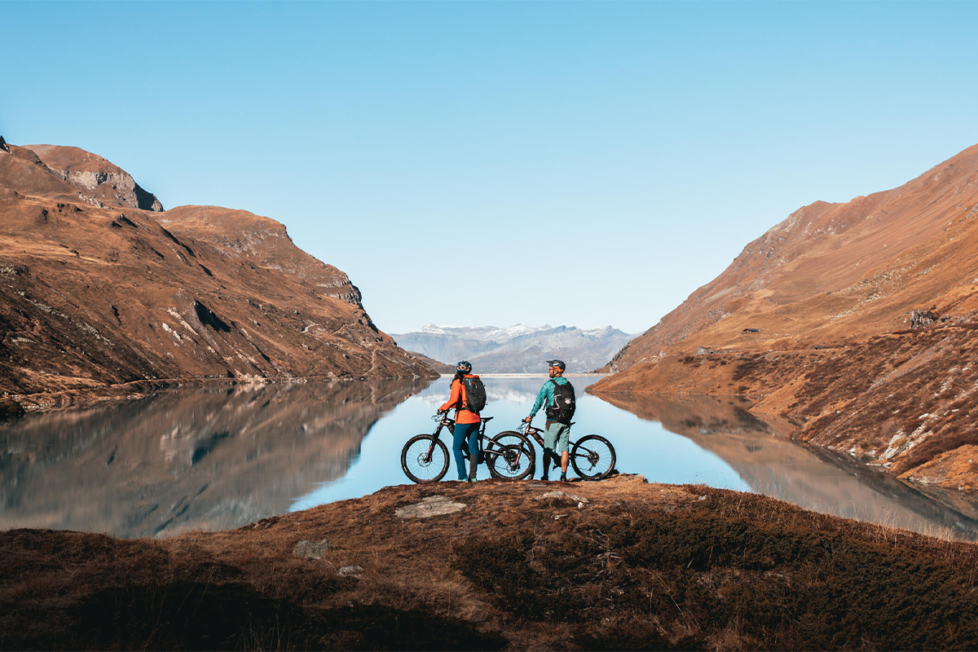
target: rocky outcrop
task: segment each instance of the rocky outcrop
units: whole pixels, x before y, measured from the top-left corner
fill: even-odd
[[[928,310],[916,309],[911,312],[910,319],[910,325],[912,329],[923,328],[937,321],[938,316]]]
[[[130,174],[103,158],[75,147],[44,145],[28,145],[22,147],[35,153],[38,157],[50,170],[84,194],[100,203],[157,212],[163,212],[163,206],[156,197],[139,186]]]
[[[288,239],[282,224],[241,211],[215,209],[223,218],[209,233],[194,227],[195,209],[164,213],[127,207],[127,196],[110,198],[87,189],[85,195],[71,180],[89,164],[104,166],[104,159],[90,155],[77,166],[64,160],[72,148],[38,149],[70,174],[58,175],[34,151],[12,146],[10,153],[0,153],[0,281],[0,392],[15,395],[97,388],[143,380],[226,378],[248,381],[301,378],[434,377],[433,371],[409,356],[374,325],[345,274],[308,256]],[[237,239],[224,243],[216,233],[222,228]],[[248,237],[260,229],[282,236]],[[166,227],[157,218],[167,216]]]

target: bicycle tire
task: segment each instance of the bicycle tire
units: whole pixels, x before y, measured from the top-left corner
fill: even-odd
[[[612,443],[600,435],[592,434],[583,437],[574,444],[570,453],[571,463],[576,473],[585,480],[600,480],[609,475],[615,467],[616,453]]]
[[[505,441],[506,444],[515,444],[518,437],[523,443],[521,444],[527,446],[531,454],[531,459],[530,468],[527,477],[531,479],[535,476],[536,472],[537,456],[537,448],[535,444],[539,444],[536,440],[527,435],[523,432],[519,431],[504,431],[498,434],[494,438],[501,438],[505,436],[512,438],[512,440]]]
[[[436,439],[430,434],[421,434],[409,439],[402,449],[401,458],[402,469],[409,479],[416,483],[427,483],[440,481],[448,471],[450,459],[447,447],[440,439]],[[424,457],[430,449],[432,458],[425,463]]]
[[[488,439],[488,448],[494,445],[505,446],[521,446],[525,448],[530,456],[532,461],[535,463],[536,457],[536,450],[531,440],[524,434],[518,431],[503,431]]]
[[[493,477],[512,481],[524,479],[532,473],[535,466],[535,449],[526,437],[517,431],[504,431],[489,439],[486,448],[486,462],[490,473]]]

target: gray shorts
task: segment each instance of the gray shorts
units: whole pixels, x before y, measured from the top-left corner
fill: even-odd
[[[546,423],[546,427],[544,435],[544,448],[557,451],[562,453],[569,451],[569,441],[570,425],[560,423],[548,420]]]

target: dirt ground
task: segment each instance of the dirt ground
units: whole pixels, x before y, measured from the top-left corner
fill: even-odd
[[[185,534],[171,539],[120,540],[89,533],[19,530],[0,533],[0,643],[2,649],[567,649],[974,649],[978,644],[978,602],[975,573],[978,547],[803,511],[771,498],[703,487],[648,484],[639,476],[621,476],[598,483],[486,482],[388,487],[372,495],[265,520],[231,532]]]

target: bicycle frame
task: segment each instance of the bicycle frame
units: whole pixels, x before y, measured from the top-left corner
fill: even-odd
[[[595,434],[589,434],[572,441],[568,440],[569,462],[582,479],[589,480],[601,479],[609,474],[614,468],[616,457],[614,446],[605,437]],[[563,454],[559,454],[555,451],[549,452],[544,446],[543,430],[532,426],[526,422],[522,422],[517,430],[523,434],[526,439],[536,442],[544,451],[544,460],[548,459],[553,460],[556,465],[562,466]],[[592,472],[601,459],[608,460],[608,467],[605,471]]]
[[[424,457],[425,462],[429,462],[435,446],[442,430],[447,427],[450,432],[453,436],[456,424],[455,420],[445,416],[440,419],[432,435],[432,443],[427,453]],[[500,453],[493,451],[487,451],[483,448],[486,426],[493,417],[481,418],[480,428],[477,435],[478,447],[476,453],[483,453],[483,455],[497,455]]]
[[[517,430],[520,431],[529,439],[536,442],[545,451],[543,434],[545,429],[535,428],[529,423],[524,422]],[[572,449],[575,442],[568,441],[568,450]],[[575,422],[570,422],[569,426],[573,426]],[[559,463],[559,456],[555,455]]]
[[[555,467],[560,467],[562,464],[561,454],[556,452],[550,453],[545,449],[543,434],[545,429],[535,428],[529,423],[523,422],[516,431],[522,432],[529,440],[534,441],[540,446],[543,451],[544,456],[550,455]],[[574,449],[576,442],[568,440],[568,454]],[[573,426],[575,422],[571,422],[568,426]]]
[[[478,446],[470,440],[472,447],[464,446],[468,463],[486,464],[491,477],[513,481],[523,479],[532,469],[532,463],[535,458],[533,446],[523,435],[516,433],[517,441],[487,436],[486,425],[494,417],[482,417],[475,433],[471,433],[478,442]],[[421,483],[440,480],[448,470],[451,453],[439,437],[446,427],[454,434],[458,423],[446,415],[440,413],[431,417],[437,424],[432,434],[421,434],[409,439],[401,450],[401,466],[407,476],[415,482]],[[428,470],[429,466],[437,460],[436,468]],[[461,463],[457,456],[456,462]]]

